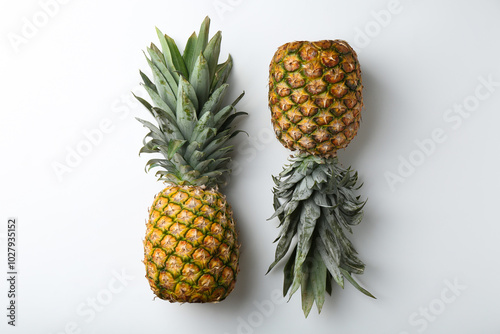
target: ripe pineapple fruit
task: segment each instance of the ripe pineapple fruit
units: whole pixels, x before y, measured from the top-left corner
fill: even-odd
[[[158,125],[138,119],[149,130],[140,153],[160,153],[162,157],[149,160],[146,165],[147,169],[160,167],[157,176],[166,183],[166,187],[156,196],[150,209],[144,245],[144,263],[146,267],[146,277],[155,295],[171,302],[216,302],[224,300],[234,288],[239,264],[239,246],[232,211],[223,194],[218,191],[218,186],[223,184],[230,171],[228,166],[232,147],[228,141],[239,132],[231,126],[236,117],[247,113],[235,111],[235,106],[244,94],[241,94],[231,105],[223,106],[222,102],[228,90],[227,79],[232,67],[232,60],[230,55],[225,63],[218,64],[221,39],[220,30],[208,41],[210,22],[208,16],[202,23],[199,34],[192,33],[181,56],[173,39],[157,30],[162,51],[153,44],[147,50],[149,55],[146,59],[152,71],[153,81],[140,71],[144,87],[152,100],[152,104],[139,97],[135,96],[150,112]]]
[[[356,54],[347,42],[339,40],[325,40],[315,42],[300,41],[285,44],[278,48],[270,64],[269,87],[269,106],[271,110],[272,122],[277,138],[285,147],[299,152],[290,159],[291,163],[274,180],[276,185],[273,190],[275,214],[270,218],[279,217],[281,230],[279,235],[274,262],[269,266],[269,271],[287,255],[295,236],[297,241],[284,267],[284,297],[288,292],[291,296],[301,287],[303,312],[307,317],[315,301],[320,313],[325,300],[324,292],[331,294],[332,281],[343,287],[345,278],[367,296],[376,298],[355,281],[351,274],[363,274],[364,265],[345,233],[352,232],[351,227],[362,222],[364,202],[355,193],[358,174],[338,164],[337,151],[346,147],[358,132],[363,103],[361,73]]]
[[[362,92],[361,72],[356,53],[345,41],[337,40],[325,40],[316,42],[294,42],[285,44],[277,50],[270,65],[269,96],[269,103],[272,114],[272,122],[278,139],[287,148],[325,157],[334,157],[338,149],[345,148],[357,133],[359,126],[361,111],[363,105]]]

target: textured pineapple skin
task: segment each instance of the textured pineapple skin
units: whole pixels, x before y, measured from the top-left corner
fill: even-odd
[[[193,303],[218,302],[224,300],[234,288],[239,267],[239,247],[231,208],[222,194],[216,190],[201,187],[170,185],[160,192],[155,198],[150,211],[144,243],[144,263],[146,267],[146,276],[155,295],[171,302],[186,302]]]
[[[278,48],[270,64],[269,74],[269,106],[271,110],[272,122],[277,138],[286,148],[321,156],[327,158],[336,156],[337,150],[345,148],[358,132],[361,115],[361,110],[363,106],[361,72],[356,53],[347,42],[340,40],[325,40],[314,42],[302,41],[287,43]]]

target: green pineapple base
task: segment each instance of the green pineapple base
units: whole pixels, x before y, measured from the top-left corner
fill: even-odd
[[[353,278],[351,274],[362,274],[366,265],[358,259],[356,250],[346,236],[346,232],[352,233],[352,226],[359,224],[363,217],[363,208],[366,202],[354,193],[357,188],[357,173],[340,165],[337,158],[323,158],[302,153],[290,158],[290,163],[274,180],[276,185],[273,190],[275,214],[269,219],[279,217],[281,232],[276,240],[277,244],[274,262],[270,266],[268,272],[285,257],[292,245],[294,238],[296,241],[285,265],[283,295],[289,294],[290,298],[301,287],[303,313],[307,317],[314,303],[320,313],[325,300],[325,291],[331,294],[333,280],[343,288],[345,279],[360,291],[368,296],[375,298],[372,294],[360,286]]]

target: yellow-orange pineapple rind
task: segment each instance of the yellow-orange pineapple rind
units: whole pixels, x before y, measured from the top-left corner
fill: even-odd
[[[156,196],[150,210],[149,219],[146,224],[146,236],[144,242],[144,263],[146,267],[146,276],[155,295],[171,302],[219,302],[226,298],[234,288],[239,267],[239,246],[231,208],[222,194],[216,190],[190,186],[169,185]]]
[[[361,110],[363,106],[362,91],[361,69],[355,52],[346,41],[338,40],[324,40],[315,42],[299,41],[285,44],[279,47],[272,59],[269,72],[269,95],[268,100],[272,118],[272,124],[277,138],[287,148],[328,158],[336,156],[337,151],[346,147],[357,134],[361,118]]]

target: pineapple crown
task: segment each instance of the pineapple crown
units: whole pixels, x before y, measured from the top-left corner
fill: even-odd
[[[299,153],[290,158],[291,163],[274,180],[274,204],[275,212],[271,218],[279,217],[281,232],[276,240],[277,244],[275,258],[268,271],[272,270],[285,256],[291,247],[293,249],[284,267],[285,276],[283,294],[291,297],[301,286],[303,310],[306,318],[315,302],[320,313],[324,300],[324,292],[332,293],[332,280],[344,288],[344,278],[360,291],[368,296],[376,298],[358,284],[351,274],[362,274],[365,266],[357,256],[357,252],[346,236],[346,232],[352,233],[352,226],[359,224],[363,216],[363,208],[365,204],[355,192],[360,186],[356,186],[358,179],[357,173],[340,165],[337,157],[325,158],[304,153]],[[294,236],[298,237],[293,245]]]
[[[188,40],[182,55],[173,39],[156,28],[161,50],[152,43],[147,50],[149,57],[145,54],[147,62],[152,71],[153,82],[141,70],[142,84],[152,100],[152,104],[140,97],[134,95],[149,111],[156,121],[157,125],[145,120],[137,118],[149,131],[144,138],[143,145],[139,153],[160,153],[164,157],[149,160],[146,164],[146,171],[156,167],[163,168],[156,173],[160,180],[182,185],[216,187],[225,183],[226,177],[230,172],[229,164],[232,159],[229,155],[233,148],[227,141],[243,130],[236,130],[230,125],[238,116],[248,114],[244,112],[236,112],[235,106],[245,93],[243,93],[231,104],[224,106],[222,104],[229,86],[226,82],[232,67],[232,59],[230,55],[224,63],[218,64],[222,34],[220,30],[208,41],[210,20],[207,16],[201,25],[199,34],[193,33]]]

